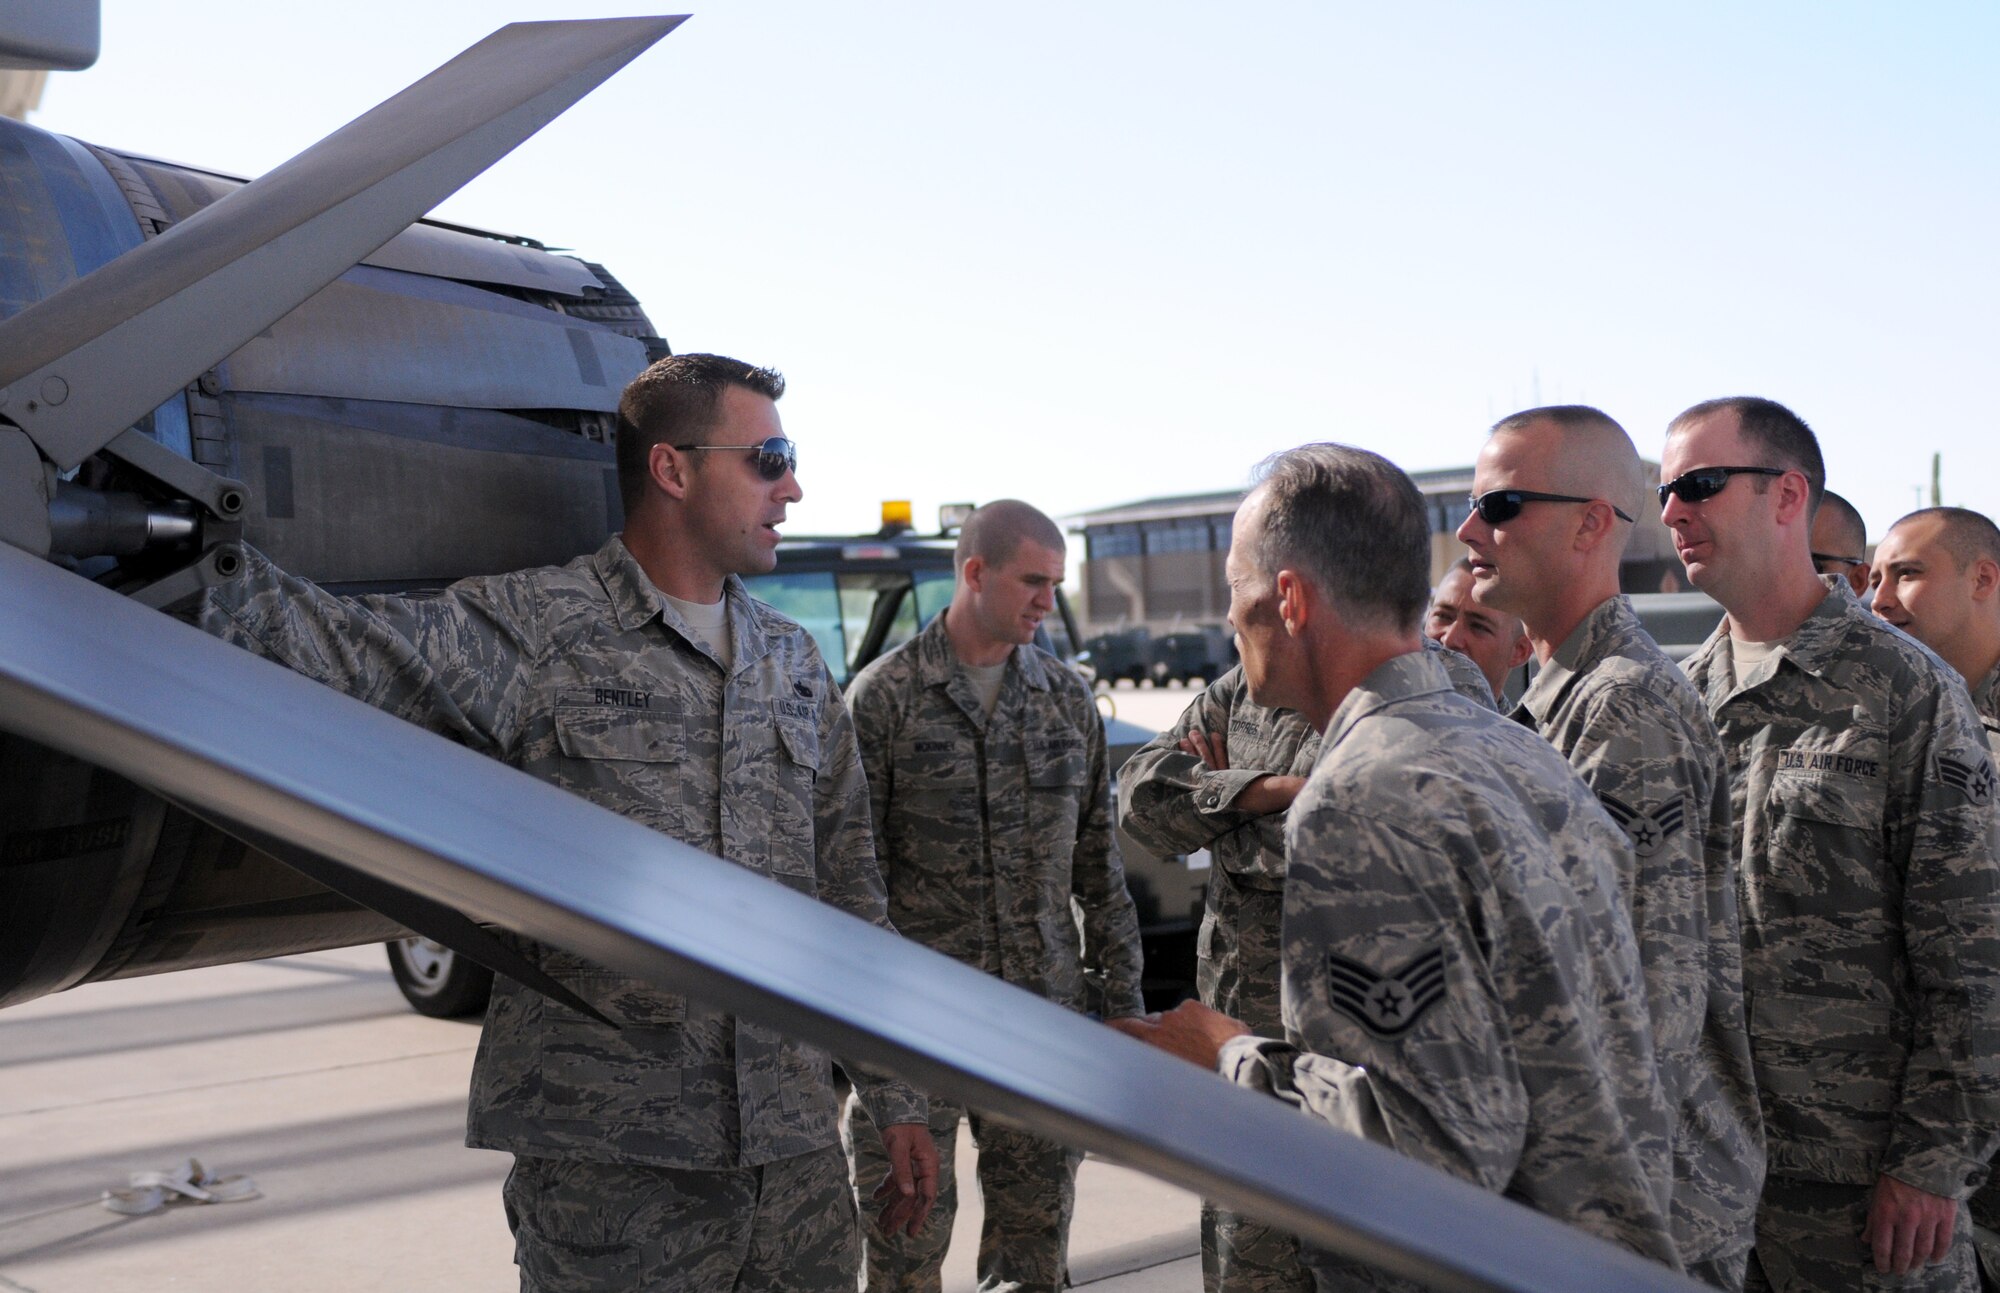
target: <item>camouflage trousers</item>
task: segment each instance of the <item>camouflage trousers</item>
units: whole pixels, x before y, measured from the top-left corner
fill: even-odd
[[[1011,1291],[1055,1293],[1067,1285],[1067,1240],[1075,1202],[1075,1175],[1081,1156],[1059,1144],[1006,1127],[932,1094],[928,1124],[941,1159],[938,1203],[920,1235],[889,1237],[875,1227],[871,1196],[889,1172],[878,1130],[852,1095],[846,1103],[841,1131],[853,1165],[854,1184],[862,1208],[867,1288],[875,1293],[937,1293],[957,1206],[954,1156],[959,1120],[967,1116],[977,1153],[977,1178],[984,1214],[977,1260],[978,1288],[982,1292]]]
[[[1201,1210],[1201,1250],[1204,1293],[1310,1293],[1316,1286],[1301,1257],[1299,1241],[1290,1233],[1269,1227],[1204,1200]]]
[[[1918,1293],[1977,1293],[1979,1286],[1968,1209],[1961,1203],[1946,1260],[1902,1276],[1877,1273],[1870,1248],[1861,1243],[1873,1187],[1832,1184],[1770,1176],[1766,1182],[1757,1222],[1757,1241],[1744,1287],[1751,1293],[1838,1293],[1848,1290],[1914,1291]]]
[[[846,1164],[837,1146],[752,1168],[704,1170],[518,1156],[502,1191],[524,1293],[710,1293],[715,1291],[825,1293],[853,1293],[859,1275],[860,1239]]]

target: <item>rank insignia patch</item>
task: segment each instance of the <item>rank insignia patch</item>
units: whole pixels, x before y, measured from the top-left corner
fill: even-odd
[[[1939,753],[1934,759],[1939,779],[1946,785],[1958,791],[1975,805],[1984,805],[1992,799],[1996,788],[1996,778],[1990,761],[1982,758],[1976,764],[1964,762]]]
[[[1611,795],[1599,794],[1599,799],[1613,819],[1628,834],[1637,857],[1646,858],[1654,856],[1671,836],[1685,827],[1687,796],[1678,796],[1652,809],[1638,809]]]
[[[1363,964],[1330,952],[1327,957],[1330,1004],[1380,1038],[1394,1038],[1409,1030],[1427,1010],[1445,995],[1444,951],[1440,946],[1422,953],[1391,974],[1384,975]]]

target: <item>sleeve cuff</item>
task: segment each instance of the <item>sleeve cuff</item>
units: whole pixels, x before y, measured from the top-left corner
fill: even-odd
[[[1892,1143],[1881,1168],[1882,1173],[1928,1193],[1955,1200],[1967,1199],[1987,1176],[1987,1162],[1968,1157],[1953,1148]]]
[[[927,1099],[914,1088],[899,1080],[876,1075],[858,1067],[848,1069],[858,1097],[876,1128],[909,1123],[927,1123],[929,1111]]]
[[[1270,774],[1260,770],[1233,769],[1205,770],[1199,775],[1193,794],[1194,805],[1202,814],[1217,814],[1238,811],[1234,806],[1236,800],[1251,781]]]

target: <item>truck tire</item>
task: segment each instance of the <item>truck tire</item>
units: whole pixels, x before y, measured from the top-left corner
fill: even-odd
[[[431,939],[407,938],[385,944],[392,975],[405,998],[418,1013],[437,1018],[453,1018],[483,1013],[492,989],[493,973]]]

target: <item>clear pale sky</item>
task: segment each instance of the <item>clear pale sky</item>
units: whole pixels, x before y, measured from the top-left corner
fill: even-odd
[[[1234,487],[1264,454],[1316,438],[1364,444],[1413,469],[1469,463],[1489,422],[1531,402],[1590,401],[1619,418],[1651,458],[1672,414],[1703,397],[1752,392],[1786,401],[1819,431],[1834,487],[1860,506],[1873,537],[1915,503],[1933,451],[1943,451],[1945,502],[2000,509],[1993,322],[2000,291],[2000,77],[2000,7],[1982,4],[1528,4],[826,3],[718,0],[440,209],[439,215],[574,248],[621,276],[677,350],[715,350],[784,369],[792,384],[781,410],[803,456],[795,532],[873,529],[880,498],[911,497],[923,523],[941,502],[1021,495],[1060,515],[1148,496]],[[104,0],[104,56],[90,72],[53,75],[34,123],[93,142],[255,175],[270,168],[509,20],[631,13],[593,0],[350,0],[340,6]]]

